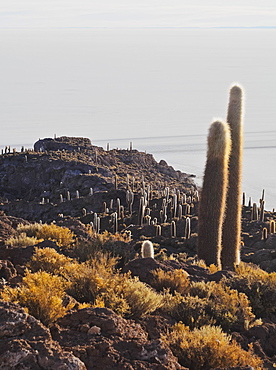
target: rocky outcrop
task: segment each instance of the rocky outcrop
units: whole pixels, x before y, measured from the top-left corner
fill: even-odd
[[[17,369],[48,370],[63,370],[67,369],[74,370],[85,370],[86,367],[82,361],[71,353],[63,350],[57,342],[53,341],[49,330],[33,317],[29,315],[21,308],[14,304],[0,301],[0,369],[7,370]]]
[[[123,267],[122,272],[126,272],[130,271],[133,276],[138,276],[140,281],[147,283],[148,285],[152,285],[154,278],[153,271],[160,269],[166,272],[173,272],[174,270],[181,269],[186,271],[187,275],[191,281],[214,281],[219,282],[224,276],[229,277],[233,274],[228,271],[220,271],[216,273],[211,274],[208,269],[199,266],[194,264],[189,264],[173,260],[158,261],[152,258],[138,258],[133,260],[128,263]]]
[[[148,334],[142,329],[141,325],[131,320],[127,320],[115,314],[112,310],[105,308],[86,308],[70,314],[58,320],[57,325],[52,328],[52,332],[53,338],[59,342],[62,347],[71,351],[85,363],[87,369],[115,369],[113,370],[140,369],[169,370],[184,369],[178,362],[168,347],[164,345],[161,339],[148,340]]]

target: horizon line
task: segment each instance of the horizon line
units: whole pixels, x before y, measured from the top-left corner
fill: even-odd
[[[156,29],[276,29],[276,26],[10,26],[2,27],[0,25],[0,29],[100,29]]]

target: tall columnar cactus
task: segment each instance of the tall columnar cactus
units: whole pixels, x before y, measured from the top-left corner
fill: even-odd
[[[242,192],[241,187],[242,165],[243,137],[242,112],[242,97],[243,93],[241,87],[235,85],[231,88],[228,109],[227,120],[230,130],[232,145],[232,147],[229,159],[229,167],[228,188],[226,204],[226,212],[223,226],[222,243],[223,247],[221,257],[222,265],[223,269],[233,269],[240,261],[241,227],[241,210]]]
[[[198,234],[198,257],[206,262],[207,265],[214,264],[220,267],[222,229],[225,207],[228,182],[228,164],[231,145],[230,133],[228,125],[220,121],[216,121],[211,124],[209,131],[207,157],[203,183],[199,207]]]

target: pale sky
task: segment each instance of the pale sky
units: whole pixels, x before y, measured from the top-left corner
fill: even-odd
[[[276,27],[276,0],[182,0],[3,0],[0,6],[0,28],[12,27]]]

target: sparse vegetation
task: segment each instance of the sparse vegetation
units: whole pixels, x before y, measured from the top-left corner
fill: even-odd
[[[177,292],[181,294],[185,294],[189,292],[190,288],[190,281],[187,272],[181,269],[177,269],[173,271],[170,271],[166,272],[161,269],[157,269],[159,270],[153,271],[154,279],[152,286],[158,291],[162,291],[164,289],[168,289],[172,293]]]
[[[46,326],[47,325],[55,321],[66,313],[70,309],[75,305],[70,302],[66,305],[63,304],[63,300],[67,283],[61,277],[50,274],[44,271],[40,271],[33,273],[27,271],[22,283],[19,287],[13,288],[6,286],[1,293],[1,298],[7,301],[11,301],[17,303],[26,308],[27,312],[43,322]]]
[[[245,293],[249,300],[253,310],[254,314],[258,317],[265,317],[274,319],[274,315],[276,314],[276,272],[269,273],[252,264],[241,263],[236,269],[236,275],[230,279],[226,279],[225,284],[229,285],[232,289],[236,289],[237,291]]]
[[[221,326],[223,330],[228,332],[232,330],[239,331],[261,323],[256,321],[248,299],[245,294],[236,292],[237,290],[232,289],[220,283],[210,282],[194,282],[188,287],[184,296],[177,295],[175,299],[171,299],[163,308],[166,312],[178,321],[182,321],[183,323],[191,328],[198,328],[205,325],[217,325]]]
[[[74,241],[75,234],[67,228],[57,226],[53,223],[49,225],[45,224],[33,223],[35,224],[25,225],[19,224],[17,228],[17,235],[6,240],[6,245],[11,246],[26,247],[24,246],[34,245],[44,240],[50,240],[55,241],[58,246],[63,247],[69,247]]]
[[[219,327],[207,325],[200,328],[192,330],[181,322],[173,326],[172,330],[168,335],[163,337],[163,339],[171,348],[175,356],[177,356],[181,365],[187,367],[191,370],[208,370],[219,367],[220,368],[225,368],[239,366],[252,366],[255,370],[259,370],[263,369],[262,360],[254,354],[251,348],[247,351],[243,350],[235,341],[231,340],[231,337],[223,332]]]
[[[36,272],[41,270],[49,273],[54,274],[60,275],[64,269],[69,268],[73,264],[73,259],[65,256],[62,254],[58,253],[55,249],[51,248],[45,248],[41,249],[39,248],[35,248],[35,252],[27,266],[31,271]]]

